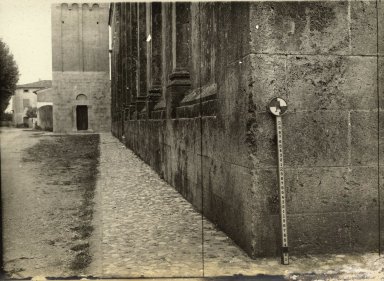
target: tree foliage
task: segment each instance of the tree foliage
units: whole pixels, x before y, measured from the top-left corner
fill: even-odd
[[[30,107],[27,109],[26,116],[29,118],[36,118],[37,116],[37,107]]]
[[[9,51],[8,46],[0,39],[0,112],[4,112],[4,111],[8,105],[10,98],[14,94],[19,77],[19,73],[17,65],[12,55]]]

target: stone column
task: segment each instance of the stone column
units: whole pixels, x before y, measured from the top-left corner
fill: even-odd
[[[171,118],[176,118],[176,109],[185,95],[186,91],[190,89],[191,85],[189,68],[190,70],[190,37],[191,27],[190,23],[191,19],[190,7],[190,3],[180,3],[172,3],[172,73],[168,76],[169,80],[167,90],[167,116]]]
[[[125,80],[126,82],[124,86],[125,95],[124,114],[124,121],[129,120],[129,106],[131,102],[132,98],[132,70],[131,72],[132,64],[131,59],[132,53],[131,42],[132,38],[131,33],[131,3],[125,3],[125,26],[124,30],[125,38],[125,45],[124,49],[125,53]]]
[[[138,90],[138,46],[137,48],[138,40],[138,30],[137,11],[138,3],[131,3],[131,39],[130,43],[131,49],[130,59],[131,69],[130,68],[131,76],[131,98],[129,106],[129,111],[130,119],[135,119],[136,105],[136,101]]]
[[[117,62],[116,60],[117,66],[117,93],[118,97],[117,102],[118,119],[117,126],[118,137],[120,138],[122,134],[121,133],[121,125],[123,117],[122,114],[123,99],[122,78],[123,78],[122,73],[122,21],[123,23],[122,16],[122,3],[117,3],[116,5],[117,27],[117,39],[118,37],[117,46]]]
[[[138,20],[138,71],[139,75],[138,84],[138,90],[136,104],[136,109],[138,118],[140,119],[142,110],[145,108],[147,91],[147,61],[146,34],[147,36],[146,23],[146,3],[139,3],[138,6],[138,14],[137,12]]]
[[[147,84],[149,85],[146,108],[147,106],[148,117],[151,118],[151,114],[156,104],[159,100],[161,96],[161,38],[162,22],[161,7],[161,3],[158,2],[156,3],[147,4],[147,71]]]

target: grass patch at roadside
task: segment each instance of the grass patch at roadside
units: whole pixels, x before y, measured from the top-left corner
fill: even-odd
[[[100,139],[98,134],[91,134],[89,135],[72,135],[46,136],[42,137],[36,145],[25,150],[23,156],[23,161],[36,165],[39,175],[47,181],[49,188],[46,192],[54,192],[62,195],[59,196],[74,196],[74,200],[78,201],[74,212],[70,213],[70,210],[64,208],[63,212],[68,212],[73,218],[69,227],[72,234],[72,238],[65,242],[69,250],[73,252],[72,258],[68,267],[73,270],[75,275],[83,274],[85,269],[88,267],[92,260],[89,247],[89,240],[93,231],[92,225],[95,190],[98,171],[99,157],[99,145]],[[58,229],[62,226],[58,224]],[[80,196],[82,200],[78,200]]]

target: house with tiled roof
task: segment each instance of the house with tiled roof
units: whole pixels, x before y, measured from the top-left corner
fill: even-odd
[[[11,109],[12,107],[14,125],[19,126],[23,125],[28,126],[29,121],[26,114],[29,108],[37,107],[37,98],[36,91],[46,89],[52,87],[52,80],[40,80],[35,82],[26,84],[18,85],[14,94],[11,100]]]

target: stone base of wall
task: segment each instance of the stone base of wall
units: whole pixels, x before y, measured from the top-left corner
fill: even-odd
[[[166,181],[173,186],[198,210],[225,232],[252,257],[280,256],[280,230],[277,173],[275,166],[255,168],[251,161],[251,156],[246,151],[232,145],[226,140],[219,121],[216,117],[209,116],[201,118],[188,118],[169,120],[134,120],[113,123],[114,132],[125,135],[122,142],[148,164]],[[298,168],[287,167],[286,174],[288,217],[288,227],[290,250],[292,255],[378,251],[378,214],[374,197],[369,199],[377,186],[377,169],[368,167],[362,168],[356,167],[351,170],[347,168]],[[273,117],[268,115],[261,122],[267,126],[273,127]],[[232,161],[229,155],[237,154],[238,162]]]
[[[110,83],[108,73],[104,72],[53,72],[53,89],[55,93],[53,101],[53,128],[54,132],[68,133],[77,131],[76,120],[76,107],[79,105],[86,105],[88,109],[88,130],[96,132],[110,131],[111,126],[110,99]],[[79,95],[85,95],[86,98],[76,99]]]

